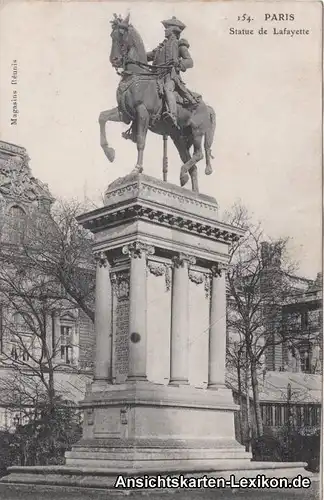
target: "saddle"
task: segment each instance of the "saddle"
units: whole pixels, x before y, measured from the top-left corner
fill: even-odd
[[[200,102],[202,98],[203,97],[199,94],[195,92],[188,90],[188,93],[191,95],[192,99],[189,99],[185,97],[183,97],[177,92],[175,92],[176,96],[176,102],[180,105],[181,105],[185,108],[189,108],[196,107]]]
[[[203,97],[199,94],[188,89],[182,81],[181,84],[183,87],[183,92],[189,95],[186,97],[182,96],[180,92],[176,88],[174,92],[176,99],[177,104],[181,105],[185,108],[189,108],[194,109],[200,102]],[[157,88],[159,95],[163,101],[163,109],[165,106],[165,96],[164,91],[163,80],[157,78]]]
[[[117,96],[119,111],[123,122],[128,124],[131,123],[131,125],[127,131],[122,133],[122,137],[135,143],[136,143],[136,123],[133,116],[131,116],[125,105],[125,94],[127,89],[134,83],[140,79],[140,76],[128,75],[120,83],[117,90]],[[182,81],[180,91],[176,88],[174,92],[177,104],[182,107],[190,110],[194,110],[198,106],[202,99],[201,95],[188,89]],[[164,89],[164,84],[163,79],[157,77],[156,82],[158,93],[162,100],[162,104],[161,108],[156,115],[151,117],[151,126],[154,126],[155,122],[161,119],[168,120],[168,115],[166,99]]]

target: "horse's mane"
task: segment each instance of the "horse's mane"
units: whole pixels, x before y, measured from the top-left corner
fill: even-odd
[[[146,50],[142,39],[139,33],[134,27],[133,25],[129,25],[129,29],[128,31],[129,37],[131,37],[133,44],[136,49],[138,53],[138,55],[141,60],[141,62],[147,62]]]

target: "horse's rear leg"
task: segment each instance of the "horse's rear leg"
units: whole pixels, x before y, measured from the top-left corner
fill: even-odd
[[[140,104],[137,108],[136,125],[137,125],[136,130],[137,133],[136,138],[138,155],[137,158],[137,162],[135,166],[134,171],[142,173],[143,169],[143,157],[146,140],[147,133],[149,124],[149,114],[144,104]]]
[[[188,182],[189,178],[188,172],[191,169],[203,158],[202,147],[202,135],[198,135],[200,136],[195,136],[193,140],[194,152],[190,160],[185,163],[181,168],[180,175],[180,183],[182,187]],[[192,187],[193,191],[198,191],[198,186],[197,182],[194,182],[195,176],[195,171],[192,171],[193,175],[192,180],[193,184]]]
[[[211,151],[211,147],[213,143],[216,125],[216,116],[215,112],[212,107],[208,106],[207,107],[209,119],[208,125],[206,129],[204,140],[205,155],[206,163],[205,174],[210,175],[213,171],[211,164],[211,160],[213,157]]]
[[[171,135],[171,137],[178,151],[180,157],[184,164],[186,164],[192,158],[189,151],[191,146],[191,141],[186,141],[178,132]],[[192,185],[192,190],[198,192],[198,185],[197,168],[194,164],[189,171],[191,177]]]
[[[110,162],[113,162],[115,157],[115,151],[111,146],[110,148],[107,141],[106,132],[106,125],[107,121],[121,122],[120,115],[117,107],[101,112],[99,116],[100,134],[100,144],[106,156]]]
[[[195,164],[189,171],[189,172],[191,179],[192,187],[192,191],[197,192],[199,192],[198,181],[198,176],[197,167]]]

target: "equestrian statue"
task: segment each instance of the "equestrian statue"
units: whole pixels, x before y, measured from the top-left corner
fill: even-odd
[[[205,104],[201,96],[189,90],[181,78],[181,73],[193,67],[193,61],[189,52],[189,42],[179,37],[186,26],[175,17],[161,22],[165,29],[165,39],[154,51],[146,52],[141,36],[130,22],[130,15],[123,19],[115,14],[111,22],[112,28],[111,36],[112,40],[110,62],[121,77],[117,90],[117,107],[101,112],[99,117],[100,131],[100,144],[111,163],[115,157],[115,150],[108,145],[106,134],[106,121],[122,122],[130,125],[129,129],[122,134],[125,139],[129,139],[136,143],[138,153],[136,165],[133,172],[143,173],[143,155],[148,130],[163,136],[164,151],[163,166],[163,178],[167,181],[167,162],[166,151],[167,137],[171,138],[177,149],[183,163],[180,173],[180,185],[184,186],[191,176],[192,190],[198,192],[197,163],[203,158],[202,145],[204,139],[204,145],[206,165],[205,174],[212,174],[211,159],[211,148],[214,136],[216,121],[215,113],[212,107]]]

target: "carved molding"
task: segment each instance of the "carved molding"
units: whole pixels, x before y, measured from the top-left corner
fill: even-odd
[[[128,421],[128,407],[125,407],[120,409],[120,423],[123,425],[127,425]]]
[[[111,223],[127,219],[131,220],[132,218],[137,217],[154,221],[169,227],[177,227],[195,234],[205,235],[212,239],[215,239],[230,244],[239,240],[240,236],[228,229],[215,228],[212,224],[195,221],[184,216],[176,216],[164,212],[164,211],[152,208],[137,206],[115,211],[110,211],[109,214],[100,217],[100,220],[96,219],[86,221],[82,224],[90,230],[94,228],[98,229],[101,225],[105,225],[107,222]]]
[[[201,200],[195,199],[182,193],[172,192],[162,186],[154,186],[141,182],[141,189],[146,191],[150,193],[161,195],[166,198],[170,198],[181,202],[181,203],[185,202],[191,205],[194,205],[202,208],[206,208],[213,212],[217,212],[218,208],[218,205],[214,203],[209,203]],[[108,195],[111,200],[112,197],[124,195],[128,193],[135,194],[138,192],[138,184],[137,182],[123,186],[122,184],[124,181],[122,178],[121,181],[118,180],[111,184],[106,192],[106,196]]]
[[[164,263],[161,263],[150,261],[148,263],[148,268],[151,273],[156,276],[161,276],[165,274],[166,266]]]
[[[89,408],[86,410],[87,418],[87,425],[93,425],[94,423],[94,412],[93,408]]]
[[[55,201],[49,191],[48,186],[37,179],[34,178],[28,163],[30,159],[25,150],[23,150],[22,154],[10,155],[4,160],[0,158],[0,191],[3,195],[21,199],[22,201],[31,202],[44,198],[50,202]],[[0,142],[0,150],[3,149]]]
[[[125,271],[121,272],[115,272],[111,273],[111,281],[113,292],[116,296],[118,300],[124,300],[129,298],[130,278],[129,272],[128,271]]]
[[[94,257],[96,262],[99,266],[100,268],[104,267],[105,269],[108,265],[108,261],[106,253],[102,251],[94,253]]]
[[[126,245],[122,247],[122,253],[125,255],[129,255],[130,258],[140,258],[144,257],[148,255],[153,255],[155,251],[154,247],[141,242],[133,242],[133,243]]]
[[[213,277],[221,277],[226,271],[228,267],[228,265],[224,263],[219,263],[219,262],[217,263],[211,267],[211,272]]]
[[[209,273],[205,273],[204,276],[204,283],[205,297],[208,299],[210,297],[211,291],[211,279],[212,275]]]
[[[171,266],[169,265],[166,266],[165,281],[166,285],[166,289],[168,292],[171,288],[172,274],[171,270]]]
[[[173,266],[176,268],[184,267],[186,264],[187,266],[194,265],[196,262],[196,258],[193,256],[186,254],[181,253],[178,255],[173,257],[172,262],[173,262]]]
[[[171,288],[171,266],[170,264],[162,263],[151,261],[149,261],[148,264],[147,268],[150,273],[156,276],[165,276],[165,279],[166,291],[169,291]]]
[[[198,285],[198,284],[202,284],[204,281],[204,275],[202,272],[191,270],[189,270],[189,279],[194,283]]]

